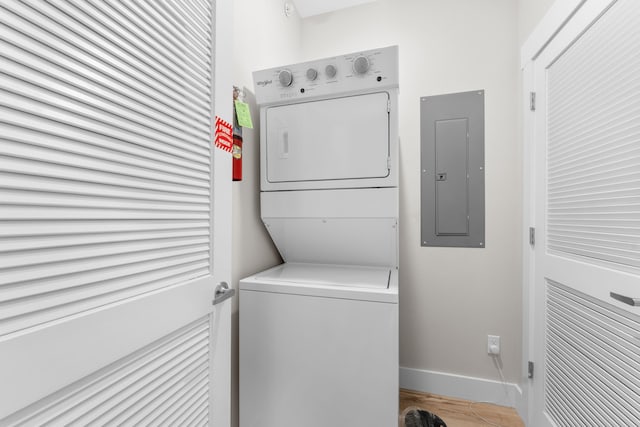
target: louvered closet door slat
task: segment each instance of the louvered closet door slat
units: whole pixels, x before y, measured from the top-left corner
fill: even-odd
[[[89,184],[79,181],[74,181],[30,176],[8,173],[0,173],[0,180],[4,181],[6,188],[16,190],[27,190],[35,187],[41,191],[45,191],[55,193],[65,193],[79,195],[91,195],[95,194],[97,184]],[[126,199],[160,201],[181,202],[187,205],[201,202],[207,197],[188,194],[172,193],[167,193],[147,189],[101,185],[99,194],[103,197],[110,197]]]
[[[577,291],[549,280],[547,286],[547,299],[546,331],[547,341],[546,358],[547,372],[545,386],[545,405],[557,421],[563,421],[562,425],[638,425],[640,418],[638,399],[640,395],[640,342],[638,338],[639,316],[624,311]]]
[[[177,14],[175,10],[168,9],[165,5],[165,2],[155,2],[151,4],[151,6],[155,12],[162,16],[165,21],[165,28],[168,28],[176,37],[185,36],[195,46],[197,46],[202,49],[208,49],[207,47],[210,41],[210,35],[207,30],[201,34],[194,26],[191,20],[183,14]],[[210,14],[206,11],[200,12],[210,20]],[[175,28],[181,28],[183,32],[179,33],[175,32]],[[183,52],[188,55],[191,55],[191,52]]]
[[[140,262],[133,266],[126,266],[118,268],[112,268],[107,272],[96,270],[90,270],[61,278],[36,281],[17,287],[6,289],[2,294],[4,298],[15,300],[13,304],[36,304],[39,298],[49,305],[53,296],[49,299],[43,298],[42,293],[47,292],[62,291],[66,289],[73,290],[73,286],[95,279],[91,285],[75,291],[72,295],[61,293],[54,299],[79,299],[83,296],[90,296],[98,292],[100,288],[107,290],[117,290],[137,287],[149,283],[154,283],[160,280],[170,280],[177,276],[197,275],[206,270],[206,260],[196,254],[192,255],[187,254],[180,257],[175,256],[169,260],[162,258]],[[6,303],[7,312],[3,311],[3,318],[11,309],[11,303]]]
[[[21,112],[0,106],[0,122],[6,130],[4,137],[14,141],[44,147],[48,147],[73,153],[85,154],[89,157],[106,158],[128,165],[150,169],[157,169],[162,170],[173,169],[176,174],[190,176],[201,176],[208,171],[206,164],[199,164],[155,150],[148,149],[136,144],[132,144],[107,136],[68,125],[49,119],[27,115]],[[177,172],[175,167],[180,167]]]
[[[610,396],[604,397],[600,391],[603,385],[593,381],[580,378],[576,380],[571,385],[572,380],[571,376],[575,374],[567,363],[561,362],[555,371],[553,379],[549,381],[548,388],[556,394],[567,395],[565,401],[548,401],[547,406],[557,419],[564,420],[564,425],[577,425],[570,422],[579,420],[581,425],[589,425],[598,421],[607,425],[612,422],[616,425],[632,425],[627,418],[610,408],[618,404]],[[558,358],[565,356],[577,357],[576,361],[581,361],[579,355],[562,348],[554,347],[554,340],[550,340],[550,347],[549,352]],[[582,395],[578,398],[571,393],[573,387],[581,387]],[[600,410],[594,418],[593,407],[599,407]]]
[[[61,220],[59,221],[74,219],[110,219],[114,220],[123,219],[136,219],[140,220],[151,219],[207,219],[206,213],[191,211],[176,212],[156,210],[129,209],[88,209],[72,207],[58,207],[47,210],[36,206],[23,206],[7,205],[3,210],[3,214],[0,219],[32,219],[41,220],[46,219]]]
[[[26,329],[173,286],[188,283],[210,275],[211,245],[211,114],[212,108],[211,5],[206,2],[25,1],[9,0],[0,4],[0,308],[0,336],[8,336]],[[173,385],[156,379],[146,401],[141,394],[137,415],[140,421],[187,419],[181,410],[187,402],[171,395],[182,391],[206,408],[206,380],[203,373],[206,350],[199,350],[185,366],[165,366],[175,377]],[[113,416],[125,422],[138,418],[116,411]],[[192,421],[207,413],[195,408]],[[191,371],[188,384],[177,379]]]
[[[639,350],[635,345],[625,346],[620,344],[615,335],[607,334],[602,335],[594,334],[595,331],[604,329],[599,325],[599,319],[579,310],[572,310],[571,314],[565,312],[567,306],[563,306],[557,303],[551,302],[549,305],[550,309],[564,324],[566,336],[578,341],[583,334],[588,333],[592,335],[593,342],[602,352],[590,354],[590,357],[602,366],[607,365],[611,365],[611,370],[615,376],[611,384],[616,384],[615,379],[620,378],[624,378],[627,373],[636,375],[629,375],[627,382],[637,390],[640,386],[640,380],[638,376],[638,361],[633,352]],[[628,395],[622,394],[618,398],[633,403],[633,401]],[[616,388],[621,389],[625,389],[624,385]]]
[[[182,40],[192,33],[188,30],[180,33],[176,32],[172,22],[166,20],[165,15],[158,13],[156,9],[152,6],[142,10],[134,1],[125,3],[114,3],[112,6],[117,9],[121,16],[127,16],[133,25],[128,28],[133,29],[143,29],[152,39],[158,39],[160,34],[167,39],[165,44],[175,56],[172,65],[180,66],[183,61],[190,66],[193,70],[190,77],[194,83],[194,89],[198,84],[208,86],[208,76],[200,70],[204,70],[208,67],[207,61],[203,62],[202,58],[195,56],[190,51],[181,51]],[[195,42],[197,47],[206,49],[209,39]]]
[[[182,230],[195,228],[203,230],[209,227],[209,221],[155,221],[149,220],[142,223],[137,221],[119,221],[115,222],[103,221],[75,221],[69,224],[65,224],[65,228],[61,229],[55,222],[41,221],[23,221],[18,220],[9,222],[0,222],[0,236],[9,236],[15,238],[19,238],[24,237],[26,242],[34,236],[45,238],[49,236],[65,238],[68,236],[76,237],[86,235],[91,235],[91,230],[99,230],[99,235],[109,235],[105,233],[118,233],[125,232],[128,234],[132,231],[161,230]],[[42,246],[36,244],[30,247],[46,247],[47,243]],[[2,246],[5,251],[12,249],[7,246]],[[3,239],[2,244],[8,241]]]
[[[206,207],[196,202],[192,203],[181,201],[140,200],[135,198],[126,198],[90,196],[85,194],[79,195],[73,194],[61,195],[55,200],[51,200],[50,193],[41,191],[4,190],[0,190],[0,196],[7,204],[17,204],[43,206],[71,206],[92,208],[113,209],[146,210],[173,211],[180,212],[187,211],[207,211]]]
[[[159,113],[157,120],[167,123],[185,130],[184,123],[206,123],[206,117],[175,109],[171,104],[165,104],[163,98],[157,94],[136,90],[135,85],[129,85],[130,80],[124,81],[108,78],[100,70],[96,70],[65,56],[59,55],[59,52],[45,44],[4,26],[3,31],[11,34],[12,44],[0,39],[0,55],[7,59],[40,71],[44,74],[73,85],[84,90],[88,93],[93,93],[103,98],[118,99],[130,108],[133,106],[140,113],[144,113],[151,117]]]
[[[35,237],[3,237],[0,243],[0,251],[6,252],[11,251],[18,251],[35,247],[43,249],[69,246],[88,245],[134,241],[149,241],[159,239],[167,239],[185,237],[201,236],[205,230],[196,228],[191,228],[187,229],[176,229],[128,232],[100,233],[75,235],[73,234],[66,234],[62,236],[51,235]],[[206,230],[206,223],[204,227]]]
[[[116,105],[111,106],[111,103],[104,99],[104,95],[94,95],[86,90],[39,73],[34,72],[31,68],[24,65],[17,64],[12,61],[5,61],[0,69],[5,73],[14,77],[19,80],[27,79],[40,87],[47,87],[47,91],[54,91],[59,95],[83,105],[100,109],[102,111],[111,113],[117,115],[127,114],[129,120],[152,130],[162,132],[174,137],[182,138],[185,132],[197,137],[203,137],[203,134],[197,135],[192,130],[180,128],[176,129],[169,126],[165,126],[162,122],[155,120],[148,115],[139,114],[138,109],[136,104],[128,102],[120,97],[115,97],[112,95],[109,97],[120,102]],[[8,90],[12,86],[10,80],[8,83]]]
[[[118,150],[114,147],[105,148],[88,144],[92,141],[72,140],[43,132],[26,129],[11,125],[6,125],[6,132],[3,136],[7,152],[11,148],[8,144],[12,142],[22,148],[24,143],[30,143],[30,150],[39,150],[47,156],[56,151],[61,151],[71,155],[78,154],[93,162],[102,161],[109,164],[108,171],[112,171],[114,166],[122,167],[127,170],[134,166],[133,171],[129,171],[129,175],[139,173],[137,169],[145,170],[149,173],[167,172],[175,175],[206,180],[208,171],[192,169],[187,166],[172,164],[167,162],[166,156],[160,156],[158,152],[145,152],[139,149],[128,150],[141,154],[134,157]],[[16,156],[20,156],[24,153],[20,151]]]
[[[130,168],[127,175],[116,174],[78,167],[74,167],[21,158],[0,155],[0,173],[22,174],[25,180],[37,175],[35,181],[43,177],[48,179],[69,180],[74,183],[82,182],[95,184],[97,190],[106,185],[121,187],[130,190],[150,190],[163,192],[168,195],[185,193],[185,194],[209,197],[206,185],[193,186],[177,184],[170,182],[144,178],[135,176],[136,173],[148,173],[143,170],[139,172],[134,171]],[[175,175],[176,182],[184,178],[180,175]],[[6,217],[8,213],[1,211],[0,217]]]
[[[144,104],[131,102],[130,97],[139,98],[140,94],[128,93],[119,93],[112,91],[106,90],[94,83],[90,82],[82,76],[66,72],[63,76],[56,72],[58,65],[45,60],[47,58],[38,53],[45,49],[37,49],[34,41],[29,43],[25,40],[24,44],[31,47],[35,54],[26,53],[15,46],[8,43],[1,43],[2,48],[2,54],[7,60],[11,60],[14,63],[7,62],[3,65],[7,73],[12,72],[10,66],[23,72],[33,69],[37,69],[44,73],[40,78],[41,80],[48,79],[52,80],[55,79],[61,83],[65,83],[74,88],[80,89],[87,94],[85,95],[94,94],[102,98],[114,99],[122,105],[128,107],[128,111],[136,111],[144,114],[153,119],[154,113],[148,108]],[[160,116],[158,123],[167,123],[188,133],[192,133],[194,130],[184,126],[182,122],[174,120],[170,117]],[[58,60],[57,63],[64,63],[64,60]],[[16,76],[20,77],[21,73]]]
[[[67,261],[50,263],[45,260],[36,265],[29,265],[26,269],[15,268],[7,269],[0,279],[0,285],[5,285],[10,290],[12,283],[20,283],[23,287],[25,282],[33,280],[41,280],[60,275],[68,275],[106,268],[113,268],[123,264],[133,268],[132,264],[183,256],[190,255],[199,255],[203,259],[207,259],[206,245],[191,245],[182,247],[178,246],[166,248],[126,253],[95,258],[74,259]],[[47,294],[47,298],[52,296]]]
[[[181,13],[178,15],[184,17],[187,21],[192,23],[199,32],[209,32],[207,23],[211,13],[208,5],[206,1],[198,1],[173,0],[170,2],[172,5],[172,9]]]
[[[0,268],[12,268],[38,265],[44,257],[50,263],[74,260],[84,258],[90,258],[129,253],[148,251],[181,246],[188,246],[204,244],[208,244],[208,236],[197,236],[183,237],[181,236],[177,238],[148,240],[119,243],[100,243],[92,245],[71,246],[66,249],[58,247],[51,249],[40,249],[22,253],[15,253],[7,254],[0,261]]]
[[[35,116],[40,116],[44,112],[55,112],[55,117],[64,123],[71,123],[75,121],[84,128],[104,134],[113,134],[121,139],[132,137],[153,149],[158,149],[192,159],[206,164],[206,153],[203,149],[195,150],[190,144],[186,144],[170,135],[147,128],[142,125],[129,121],[123,111],[122,116],[118,116],[85,103],[81,103],[53,92],[48,88],[42,89],[34,85],[20,87],[21,79],[14,79],[7,77],[2,81],[6,82],[0,88],[13,93],[7,94],[5,102],[10,103],[23,112]],[[77,118],[82,118],[82,122],[78,123]]]
[[[170,269],[160,270],[162,263],[157,263],[157,269],[151,273],[147,273],[145,277],[139,276],[127,277],[126,281],[122,279],[102,282],[94,286],[85,286],[81,292],[76,292],[74,301],[69,301],[64,295],[43,301],[37,298],[32,298],[24,304],[31,312],[3,320],[0,326],[0,334],[4,335],[14,331],[24,329],[34,325],[38,325],[65,317],[70,312],[64,303],[73,304],[73,309],[77,312],[87,311],[99,307],[122,301],[164,288],[180,284],[184,284],[207,275],[207,266],[203,260],[197,265],[193,264],[185,264],[181,271],[176,274]],[[61,303],[64,305],[56,305],[52,307],[52,303]],[[115,296],[110,292],[118,292]],[[79,299],[86,296],[85,300]],[[60,289],[55,291],[60,293]]]
[[[87,75],[101,82],[105,81],[112,85],[123,85],[129,90],[141,92],[146,96],[158,101],[170,110],[174,110],[175,114],[184,115],[206,123],[208,109],[207,100],[203,98],[198,103],[186,98],[184,92],[174,92],[143,73],[113,58],[108,59],[116,61],[118,68],[109,62],[105,62],[100,55],[96,55],[78,48],[57,38],[52,38],[52,34],[43,30],[28,20],[0,8],[0,24],[4,24],[3,32],[6,31],[9,37],[8,42],[28,51],[44,55],[56,65],[59,61],[73,72],[82,75]],[[93,50],[100,52],[99,48]]]
[[[47,148],[31,145],[27,147],[22,143],[15,143],[2,139],[4,155],[16,158],[23,158],[29,161],[45,162],[54,164],[72,166],[81,160],[85,170],[98,170],[116,175],[137,177],[154,181],[164,181],[171,183],[182,184],[186,186],[201,187],[207,188],[207,175],[203,173],[190,175],[196,175],[196,179],[183,175],[182,170],[175,168],[170,173],[164,172],[168,169],[135,168],[111,159],[107,156],[100,158],[91,157],[86,155],[78,155],[53,148]]]
[[[640,193],[640,97],[640,57],[637,53],[640,42],[640,30],[637,23],[640,19],[640,7],[637,2],[620,0],[613,5],[600,20],[587,31],[548,68],[548,110],[547,227],[548,249],[557,254],[584,259],[624,271],[640,269]]]
[[[98,27],[103,26],[107,29],[104,33],[107,37],[115,39],[113,43],[117,45],[119,40],[125,40],[137,49],[132,56],[128,55],[126,64],[150,75],[156,75],[173,91],[179,91],[182,81],[186,80],[190,84],[183,87],[188,91],[187,96],[191,101],[201,105],[202,99],[197,96],[197,90],[205,90],[208,85],[207,77],[204,72],[207,68],[207,60],[194,63],[177,47],[184,42],[172,40],[171,33],[166,30],[161,34],[151,31],[145,22],[137,17],[133,11],[127,10],[118,2],[106,4],[102,2],[95,3],[91,5],[87,2],[75,2],[76,6],[84,11],[86,16],[94,20]],[[182,64],[187,65],[182,76],[179,74]],[[160,57],[156,52],[162,52],[162,57]]]
[[[166,420],[183,420],[190,416],[199,416],[207,410],[207,389],[208,349],[210,332],[208,317],[197,321],[95,374],[77,384],[72,385],[66,391],[35,412],[15,421],[16,426],[43,425],[134,425],[134,412],[147,415],[154,406],[162,408],[139,425],[157,425]],[[172,400],[172,395],[180,395],[179,399]]]
[[[600,146],[598,151],[590,156],[578,155],[562,163],[550,165],[550,171],[560,170],[561,172],[553,179],[561,181],[573,179],[577,181],[586,178],[597,178],[607,174],[609,172],[620,169],[623,171],[635,172],[633,167],[637,161],[640,151],[634,144],[635,140],[633,136],[626,135],[617,139],[616,135],[608,135],[606,139],[607,143],[615,143],[622,147],[615,151]],[[636,129],[640,129],[640,124]],[[628,132],[629,128],[624,130]]]
[[[88,31],[80,24],[70,20],[67,15],[61,14],[58,9],[35,3],[33,8],[16,4],[7,5],[16,16],[29,16],[29,20],[23,20],[23,29],[33,24],[42,29],[43,33],[56,34],[61,40],[78,48],[79,51],[91,56],[99,56],[94,53],[98,48],[100,57],[108,63],[116,65],[128,74],[133,76],[136,72],[145,74],[149,82],[152,78],[167,86],[167,93],[170,90],[175,92],[174,97],[179,94],[180,79],[166,76],[166,72],[173,64],[169,61],[162,61],[163,66],[152,67],[146,66],[137,58],[121,50],[115,56],[111,51],[112,45],[107,43],[114,34],[119,32],[129,34],[135,38],[134,43],[130,43],[126,46],[131,49],[139,39],[143,38],[144,43],[148,45],[154,41],[133,26],[134,31],[138,30],[134,35],[126,30],[129,15],[118,15],[112,20],[106,15],[101,16],[99,22],[113,22],[112,31],[108,33],[104,33],[99,44],[90,43],[83,35],[92,38],[97,36],[95,28]],[[153,48],[166,53],[182,56],[177,50],[175,45],[154,43]],[[188,83],[202,85],[201,90],[206,86],[206,81],[203,77],[200,83],[193,80]],[[108,3],[101,2],[96,4],[104,9],[111,10]],[[198,103],[204,101],[193,94],[191,101]],[[185,71],[185,77],[190,78],[192,71]],[[88,6],[88,2],[78,3],[79,5]],[[179,60],[175,58],[175,62],[179,64]],[[192,92],[196,89],[188,89]]]
[[[54,18],[59,24],[56,32],[84,51],[90,53],[100,48],[100,55],[109,56],[108,60],[115,60],[117,65],[125,64],[151,76],[160,79],[164,83],[173,88],[181,86],[179,63],[185,62],[185,58],[174,59],[176,65],[165,60],[161,57],[154,59],[151,55],[158,55],[159,49],[155,51],[134,39],[124,40],[114,33],[104,30],[102,21],[98,20],[88,27],[86,20],[90,17],[81,14],[68,3],[58,2],[56,8],[36,2],[31,2],[34,9],[41,9],[46,18],[37,19],[37,14],[32,20],[46,30],[48,25],[52,25],[52,21],[47,18]],[[188,76],[195,72],[202,74],[198,81],[192,81],[194,85],[198,84],[200,89],[205,89],[209,83],[207,77],[203,74],[207,67],[206,62],[183,71]],[[25,8],[17,8],[12,10],[17,14],[24,14]],[[137,50],[131,49],[134,44],[140,49]],[[59,8],[64,9],[63,13]]]
[[[117,118],[108,116],[98,119],[100,113],[96,111],[86,110],[77,105],[63,100],[57,101],[53,95],[48,101],[37,95],[33,98],[6,91],[2,103],[36,119],[43,118],[60,122],[102,135],[109,135],[116,139],[173,155],[179,158],[200,163],[207,164],[207,160],[203,153],[194,153],[186,151],[178,144],[164,138],[160,139],[153,138],[159,135],[141,130],[139,132],[127,131],[131,129],[131,125],[126,123],[119,127]],[[78,112],[77,116],[74,111]]]

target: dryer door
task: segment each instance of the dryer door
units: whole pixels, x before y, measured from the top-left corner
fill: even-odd
[[[266,137],[262,137],[263,169],[263,183],[274,184],[280,189],[290,183],[292,188],[308,185],[318,189],[319,183],[325,182],[327,187],[341,187],[339,180],[350,180],[377,179],[389,176],[389,94],[385,92],[376,93],[270,107],[263,111]],[[355,180],[349,186],[359,186]]]

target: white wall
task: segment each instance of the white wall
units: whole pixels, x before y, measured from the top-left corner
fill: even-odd
[[[245,89],[247,100],[251,105],[254,129],[243,129],[243,181],[233,182],[233,256],[232,275],[234,281],[281,262],[280,256],[271,241],[260,219],[259,210],[259,115],[253,100],[253,88],[252,71],[298,61],[300,50],[300,19],[295,15],[287,18],[284,13],[284,2],[280,0],[234,0],[234,32],[232,36],[234,50],[233,65],[235,85]],[[232,102],[232,91],[230,87],[229,92],[229,102]]]
[[[252,71],[299,61],[300,49],[300,19],[295,15],[288,18],[283,13],[284,2],[280,0],[233,0],[234,14],[233,32],[229,39],[233,44],[234,51],[233,60],[234,85],[244,88],[252,110],[253,130],[245,129],[243,133],[243,181],[233,182],[232,279],[236,289],[238,280],[251,274],[280,263],[281,259],[266,231],[260,219],[259,200],[259,118],[253,95]],[[232,426],[238,426],[238,339],[238,308],[237,299],[234,303],[232,353],[233,368],[232,381]],[[229,88],[229,102],[232,102],[232,88]]]
[[[554,0],[518,0],[518,33],[519,47],[525,42],[527,38],[549,9],[554,2]]]
[[[283,16],[284,0],[234,0],[234,62],[235,84],[252,89],[251,72],[258,69],[359,50],[395,44],[400,46],[401,208],[401,344],[401,366],[420,370],[496,380],[500,379],[496,366],[486,352],[486,334],[496,334],[502,337],[502,368],[508,382],[520,383],[522,357],[521,278],[521,173],[522,169],[520,119],[519,47],[551,4],[553,0],[385,0],[303,20]],[[420,248],[419,96],[475,90],[485,89],[486,136],[486,249]],[[280,259],[259,218],[258,128],[244,133],[244,181],[234,183],[233,281],[278,263]],[[259,121],[254,105],[254,123]]]
[[[304,20],[302,27],[303,56],[307,59],[395,44],[400,46],[401,239],[400,246],[400,360],[403,367],[497,380],[501,379],[491,357],[486,354],[487,333],[502,336],[502,365],[507,382],[518,382],[521,357],[521,284],[520,237],[521,223],[519,136],[517,132],[518,52],[516,3],[510,0],[379,0],[378,2]],[[419,96],[476,90],[485,89],[486,139],[486,249],[424,248],[420,247],[420,141]]]

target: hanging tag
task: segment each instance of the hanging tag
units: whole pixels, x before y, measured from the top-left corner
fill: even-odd
[[[238,123],[242,127],[253,129],[253,126],[249,106],[248,104],[243,102],[239,100],[234,101]]]
[[[233,136],[232,125],[224,120],[217,116],[216,115],[215,122],[215,146],[225,151],[230,152],[232,151],[233,140]]]

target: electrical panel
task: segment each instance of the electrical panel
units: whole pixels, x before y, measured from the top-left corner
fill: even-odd
[[[484,90],[469,92],[422,97],[420,113],[421,123],[421,246],[456,247],[470,247],[481,248],[485,245],[484,151]]]

